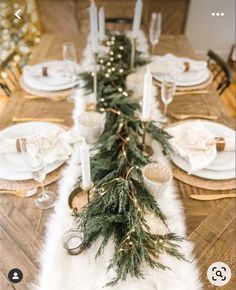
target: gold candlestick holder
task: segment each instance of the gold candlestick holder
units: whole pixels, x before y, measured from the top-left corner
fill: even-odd
[[[149,157],[153,154],[153,150],[151,146],[147,145],[145,141],[147,132],[147,128],[149,127],[150,121],[143,121],[143,133],[142,138],[143,152],[145,157]]]
[[[79,211],[78,207],[76,207],[73,205],[73,201],[76,196],[80,196],[84,195],[88,198],[86,198],[87,203],[89,203],[91,199],[91,197],[92,189],[94,188],[94,184],[92,181],[91,184],[89,187],[83,187],[82,183],[80,183],[79,187],[77,187],[74,189],[72,191],[69,196],[68,200],[68,204],[71,209]],[[81,204],[81,207],[85,206]]]
[[[97,99],[97,84],[98,86],[97,81],[97,61],[98,53],[93,53],[94,63],[94,67],[93,82],[93,90],[95,97],[96,101]]]
[[[132,72],[134,70],[135,60],[136,45],[137,40],[136,38],[132,38],[131,54],[131,68]]]

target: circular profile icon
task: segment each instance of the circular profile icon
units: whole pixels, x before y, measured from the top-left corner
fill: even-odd
[[[23,275],[22,271],[16,268],[14,268],[10,270],[8,274],[8,278],[10,282],[14,283],[18,283],[23,279]]]
[[[231,270],[229,266],[223,262],[216,262],[212,264],[209,267],[207,271],[207,275],[209,282],[215,286],[223,286],[227,284],[230,281],[231,277]]]

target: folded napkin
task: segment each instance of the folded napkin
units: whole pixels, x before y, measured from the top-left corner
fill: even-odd
[[[205,168],[214,160],[217,154],[217,148],[219,152],[223,150],[227,151],[231,151],[235,150],[235,143],[234,138],[229,138],[229,137],[217,139],[217,136],[215,136],[205,127],[201,121],[197,121],[192,123],[188,123],[184,126],[178,126],[171,128],[167,129],[168,133],[174,137],[170,139],[170,143],[175,151],[182,157],[188,160],[190,165],[191,169],[189,173]],[[224,146],[221,145],[223,141]],[[220,146],[217,145],[221,142]]]
[[[77,63],[70,61],[62,62],[64,61],[55,61],[51,63],[50,64],[50,65],[45,64],[45,66],[36,64],[36,65],[29,66],[31,65],[26,65],[23,69],[23,74],[26,79],[27,77],[34,78],[40,78],[45,77],[44,80],[45,82],[48,78],[49,79],[50,85],[60,85],[71,81],[71,75],[76,74],[76,75],[79,73],[80,69]]]
[[[47,132],[40,134],[36,134],[42,138],[42,147],[44,158],[46,164],[50,164],[56,161],[62,161],[67,160],[73,151],[73,145],[81,141],[81,137],[76,130],[77,129],[73,129],[68,131],[56,130],[51,130]],[[20,139],[11,138],[7,139],[0,138],[0,154],[9,154],[16,153],[21,151],[20,146]],[[35,137],[33,136],[25,138],[28,139]]]
[[[153,56],[152,59],[150,66],[153,73],[160,74],[168,74],[178,76],[186,72],[198,72],[206,68],[207,66],[207,62],[203,61],[198,61],[190,59],[186,59],[186,61],[173,55],[174,54],[167,54],[163,56]]]

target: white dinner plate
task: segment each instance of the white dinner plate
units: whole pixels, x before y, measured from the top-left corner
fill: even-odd
[[[79,77],[75,80],[71,81],[67,78],[58,78],[47,76],[34,77],[28,73],[24,72],[22,77],[25,84],[29,87],[33,89],[47,91],[57,91],[69,89],[79,84],[81,81]],[[46,62],[37,64],[34,66],[40,69],[44,67],[52,67],[58,65],[62,65],[62,61],[49,61],[51,62]]]
[[[207,168],[197,171],[191,174],[204,178],[219,180],[230,179],[235,177],[235,151],[225,151],[221,152],[218,152],[216,158],[212,162],[212,163],[207,166]],[[204,120],[200,120],[207,128],[210,131],[217,137],[226,137],[235,138],[235,131],[227,126],[214,122]],[[189,162],[176,154],[171,157],[174,164],[185,171],[189,172],[190,170]],[[190,121],[186,121],[176,125],[180,128],[182,126],[186,126],[187,123],[192,122],[197,122],[192,120]],[[174,127],[169,127],[172,128]]]
[[[195,72],[187,71],[178,76],[176,80],[176,85],[186,87],[199,85],[204,82],[209,78],[210,74],[210,72],[208,68],[206,67],[207,68]],[[167,78],[168,81],[168,76],[165,74],[159,73],[155,73],[154,75],[153,73],[153,78],[160,82],[162,82],[164,78]],[[182,57],[178,58],[184,62],[187,62],[192,61],[188,58],[180,58]],[[174,80],[172,79],[170,78],[170,80]]]
[[[0,178],[11,180],[26,180],[32,178],[31,173],[28,171],[23,159],[21,153],[13,153],[9,154],[0,154]],[[26,122],[28,123],[23,123],[12,126],[5,129],[0,132],[0,137],[3,138],[15,138],[15,139],[24,137],[28,137],[33,135],[37,132],[47,132],[53,130],[58,130],[65,131],[57,125],[45,122]],[[46,173],[50,173],[62,165],[65,161],[56,161],[46,166]]]
[[[235,168],[232,168],[234,169],[218,171],[206,169],[202,169],[194,172],[191,174],[202,178],[214,180],[223,180],[235,178]],[[189,163],[184,159],[179,156],[173,156],[172,159],[173,163],[180,168],[185,171],[188,172],[191,170],[190,167]]]

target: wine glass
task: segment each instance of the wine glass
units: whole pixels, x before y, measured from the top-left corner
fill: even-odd
[[[77,63],[76,50],[74,44],[71,42],[67,42],[63,44],[62,55],[63,55],[63,59],[65,66],[67,74],[72,83],[74,81],[75,81],[77,74]]]
[[[174,78],[170,78],[170,76],[168,76],[168,78],[166,77],[163,79],[161,87],[161,97],[162,101],[164,104],[164,115],[161,119],[160,121],[163,123],[167,123],[169,122],[169,118],[167,116],[167,112],[168,106],[173,100],[174,95],[176,90],[176,83]]]
[[[46,171],[45,164],[43,156],[42,147],[42,138],[39,136],[35,136],[27,139],[24,138],[20,140],[21,153],[25,164],[28,170],[31,174],[33,179],[41,184],[42,191],[39,195],[35,200],[35,204],[37,208],[43,209],[47,209],[53,207],[56,198],[55,194],[51,191],[45,190],[43,182],[44,182],[46,175]]]
[[[159,41],[161,33],[161,29],[162,15],[161,13],[157,13],[153,12],[151,15],[151,19],[149,31],[149,39],[152,46],[152,54],[154,53],[155,47]]]

